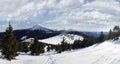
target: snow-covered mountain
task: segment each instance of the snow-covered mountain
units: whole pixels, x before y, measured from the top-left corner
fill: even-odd
[[[54,37],[56,36],[64,33],[78,35],[84,37],[91,37],[89,38],[93,37],[97,38],[99,36],[100,32],[86,32],[82,31],[68,30],[56,30],[50,29],[39,24],[37,25],[36,25],[32,27],[27,29],[23,29],[15,30],[13,31],[17,39],[17,40],[22,41],[26,39],[31,38],[38,37],[40,39],[44,39]],[[3,38],[4,36],[4,32],[1,32],[0,34],[0,38]]]
[[[43,39],[55,36],[59,34],[59,31],[56,31],[55,29],[55,31],[51,29],[44,27],[39,24],[40,25],[36,25],[30,28],[26,29],[21,29],[15,30],[13,31],[15,36],[16,36],[17,40],[22,41],[26,39],[31,38],[38,37],[39,39]],[[0,38],[3,38],[4,36],[4,32],[1,32],[0,34]]]
[[[59,35],[49,38],[41,40],[40,41],[51,44],[60,44],[63,39],[64,37],[65,39],[68,43],[72,43],[76,40],[83,40],[84,37],[78,35],[70,34],[59,34]]]
[[[85,38],[83,37],[78,35],[70,34],[60,34],[56,36],[54,36],[46,39],[38,40],[45,43],[46,43],[55,45],[60,44],[63,39],[64,37],[65,39],[68,43],[72,43],[76,40],[81,40],[81,41]],[[34,39],[35,38],[30,38],[23,41],[24,42],[31,42],[32,43]]]

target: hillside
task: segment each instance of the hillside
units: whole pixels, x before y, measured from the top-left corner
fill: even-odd
[[[57,53],[50,51],[52,52],[47,52],[39,56],[30,56],[28,52],[28,54],[23,54],[23,53],[18,56],[16,60],[12,60],[11,62],[4,59],[0,58],[0,64],[17,64],[15,63],[20,64],[120,64],[120,38],[119,40],[113,41],[114,40],[109,40],[104,42],[100,44],[96,44],[92,46],[86,48],[70,51],[72,52],[67,52],[67,51],[60,54],[55,54]]]
[[[76,40],[83,40],[83,37],[78,35],[70,34],[62,34],[49,38],[41,40],[40,41],[51,44],[56,44],[54,45],[59,44],[60,44],[64,37],[68,43],[72,43]]]
[[[120,49],[119,51],[120,47],[120,43],[119,45],[120,40],[116,41],[115,41],[109,40],[111,41],[106,41],[101,44],[97,44],[90,47],[74,51],[69,53],[65,53],[57,55],[53,55],[54,59],[56,59],[56,63],[59,64],[80,64],[78,63],[83,64],[120,64],[119,59],[120,61]]]
[[[51,44],[55,45],[60,44],[63,39],[64,37],[65,39],[68,43],[72,43],[76,40],[81,40],[81,41],[85,38],[79,35],[69,34],[60,34],[55,36],[54,36],[50,38],[42,39],[43,40],[40,39],[39,41],[49,44]],[[31,42],[35,39],[33,38],[29,38],[25,40],[23,41],[25,42]]]

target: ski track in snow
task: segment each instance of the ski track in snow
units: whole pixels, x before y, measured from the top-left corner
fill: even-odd
[[[112,49],[114,48],[114,49],[118,46],[116,45],[113,46],[112,44],[110,47],[109,45],[109,49],[108,52],[104,52],[106,53],[102,52],[105,53],[100,56],[102,57],[100,57],[96,60],[94,60],[96,61],[91,64],[101,64],[102,61],[102,64],[112,64],[114,63],[111,63],[115,61],[117,57],[115,56],[113,52],[114,52],[116,51]],[[101,51],[99,50],[100,51],[95,51],[97,52]],[[102,48],[101,50],[103,50]],[[106,46],[106,48],[107,48],[107,47]]]
[[[102,56],[97,59],[95,62],[93,62],[93,64],[101,64],[101,63],[98,63],[102,61],[105,63],[107,62],[105,60],[109,61],[109,62],[112,62],[110,60],[112,60],[112,58],[109,58],[109,56],[111,56],[112,53],[111,52],[112,52],[112,50],[109,50],[108,53],[106,53],[100,56]],[[104,53],[104,52],[103,53]],[[105,62],[104,61],[105,61]]]
[[[50,55],[48,55],[47,61],[43,64],[57,64],[55,59],[52,59],[54,58]]]

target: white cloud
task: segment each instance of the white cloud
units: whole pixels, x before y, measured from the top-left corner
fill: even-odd
[[[86,30],[90,31],[92,27],[93,28],[92,31],[96,31],[97,30],[101,31],[103,29],[105,31],[106,31],[111,28],[115,25],[119,25],[120,18],[120,3],[116,0],[1,0],[0,3],[0,21],[10,21],[19,22],[17,21],[23,22],[31,20],[31,21],[25,23],[27,24],[31,22],[32,25],[34,22],[34,20],[33,19],[37,17],[39,18],[43,18],[41,17],[45,16],[44,19],[46,19],[50,17],[50,19],[43,22],[42,23],[48,27],[54,28],[57,29],[69,29]],[[40,20],[36,20],[39,21],[36,23],[39,23]],[[49,16],[47,16],[48,14]],[[54,27],[55,26],[57,27]]]
[[[64,29],[62,28],[71,29],[83,30],[87,31],[85,30],[91,31],[89,30],[94,31],[107,31],[115,25],[119,25],[120,17],[119,19],[120,15],[120,7],[119,2],[118,2],[115,0],[98,0],[90,2],[89,2],[78,7],[77,6],[73,6],[76,8],[74,8],[70,6],[71,8],[68,7],[64,9],[64,7],[62,10],[62,8],[58,11],[60,12],[64,12],[61,16],[56,18],[57,19],[50,20],[52,21],[47,23],[51,25],[48,26],[51,26],[53,24],[52,28],[54,26],[59,26],[59,29]],[[66,10],[67,8],[67,11],[62,11],[65,10]],[[57,11],[55,14],[58,13]]]
[[[55,12],[56,15],[58,11],[59,14],[59,12],[63,12],[64,14],[64,11],[70,10],[70,9],[80,5],[83,3],[83,0],[75,0],[77,1],[71,0],[60,0],[59,2],[56,0],[32,0],[34,1],[30,0],[32,1],[28,0],[20,0],[22,1],[16,0],[11,0],[13,1],[9,0],[1,0],[0,3],[0,20],[5,21],[3,20],[8,21],[12,20],[15,21],[21,21],[26,20],[30,18],[35,18],[33,17],[39,16],[43,14],[44,14],[44,12],[49,10],[49,12],[53,12],[51,11]]]

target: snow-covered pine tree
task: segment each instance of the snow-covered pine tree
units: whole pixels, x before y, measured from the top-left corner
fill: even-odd
[[[7,59],[11,61],[11,59],[15,59],[15,58],[18,54],[17,55],[18,49],[18,43],[13,33],[13,29],[10,23],[9,26],[6,30],[5,35],[3,40],[2,49],[2,55]]]

